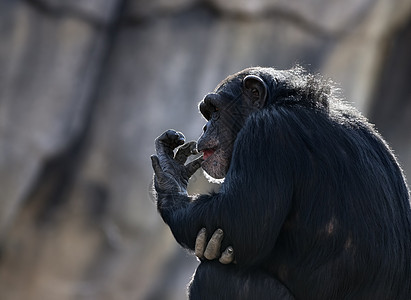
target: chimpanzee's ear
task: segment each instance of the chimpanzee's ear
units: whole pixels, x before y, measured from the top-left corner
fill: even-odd
[[[263,79],[258,76],[254,75],[247,75],[243,80],[243,87],[244,91],[249,98],[252,102],[252,105],[258,108],[262,108],[264,105],[266,101],[267,93],[267,87]]]

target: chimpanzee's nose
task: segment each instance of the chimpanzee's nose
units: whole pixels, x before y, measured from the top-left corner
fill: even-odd
[[[207,104],[212,104],[218,99],[219,95],[215,93],[210,93],[205,96],[203,101]]]

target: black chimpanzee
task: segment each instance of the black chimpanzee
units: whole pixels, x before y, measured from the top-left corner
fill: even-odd
[[[411,214],[408,190],[401,170],[389,147],[363,116],[347,104],[340,100],[331,84],[320,77],[308,74],[299,67],[284,71],[260,67],[246,69],[227,78],[219,84],[214,92],[206,96],[199,106],[202,114],[208,121],[197,144],[198,151],[203,152],[203,158],[184,165],[193,148],[193,144],[182,145],[175,155],[173,150],[184,143],[183,135],[170,129],[155,141],[157,155],[152,156],[159,212],[177,240],[184,248],[194,249],[198,232],[204,227],[208,233],[220,228],[224,231],[222,249],[232,245],[235,252],[236,264],[222,264],[215,260],[203,260],[197,270],[190,288],[190,299],[411,299]],[[213,178],[225,178],[218,193],[209,195],[189,196],[186,191],[188,179],[200,165]]]

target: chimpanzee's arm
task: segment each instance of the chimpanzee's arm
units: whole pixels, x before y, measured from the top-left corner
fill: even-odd
[[[287,129],[279,124],[264,124],[261,119],[253,118],[238,135],[229,171],[219,193],[211,195],[202,195],[194,200],[185,193],[167,192],[158,191],[158,208],[164,220],[170,227],[177,241],[186,248],[194,249],[196,235],[204,226],[210,233],[221,227],[225,235],[223,246],[232,245],[235,251],[237,263],[255,264],[262,261],[270,254],[275,244],[277,236],[290,209],[293,189],[292,182],[293,159],[299,159],[293,156],[295,152],[286,145],[292,145],[298,149],[297,141],[292,142],[292,137],[287,135]]]
[[[173,207],[159,208],[164,220],[170,227],[177,241],[185,247],[193,249],[196,235],[201,228],[206,228],[207,232],[212,233],[218,228],[222,228],[224,232],[223,250],[228,244],[234,247],[236,261],[240,264],[255,264],[266,258],[271,252],[275,244],[277,236],[288,213],[291,202],[291,189],[289,183],[280,181],[287,179],[284,172],[278,183],[268,182],[271,178],[265,178],[263,174],[254,178],[261,180],[260,184],[240,177],[235,182],[227,180],[233,177],[228,177],[222,187],[221,192],[213,195],[202,195],[192,202],[183,196],[168,196],[167,203],[174,203]],[[264,189],[263,185],[273,187],[269,190]],[[176,209],[176,203],[180,203],[180,207]],[[256,171],[260,168],[256,166]]]

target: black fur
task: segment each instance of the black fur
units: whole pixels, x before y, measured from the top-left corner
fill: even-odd
[[[268,97],[265,107],[251,115],[237,136],[230,166],[219,193],[211,195],[199,195],[193,202],[191,197],[162,194],[158,196],[159,210],[164,220],[170,227],[177,241],[186,248],[193,249],[197,232],[204,226],[209,234],[222,227],[225,236],[223,246],[233,245],[237,264],[228,266],[208,261],[202,262],[191,286],[191,299],[286,299],[287,290],[297,299],[411,299],[411,216],[409,194],[402,171],[388,146],[370,124],[356,111],[338,98],[331,84],[298,68],[286,71],[280,71],[268,68],[250,68],[234,75],[222,83],[231,99],[236,99],[241,89],[241,81],[246,75],[253,74],[260,76],[268,86]]]

